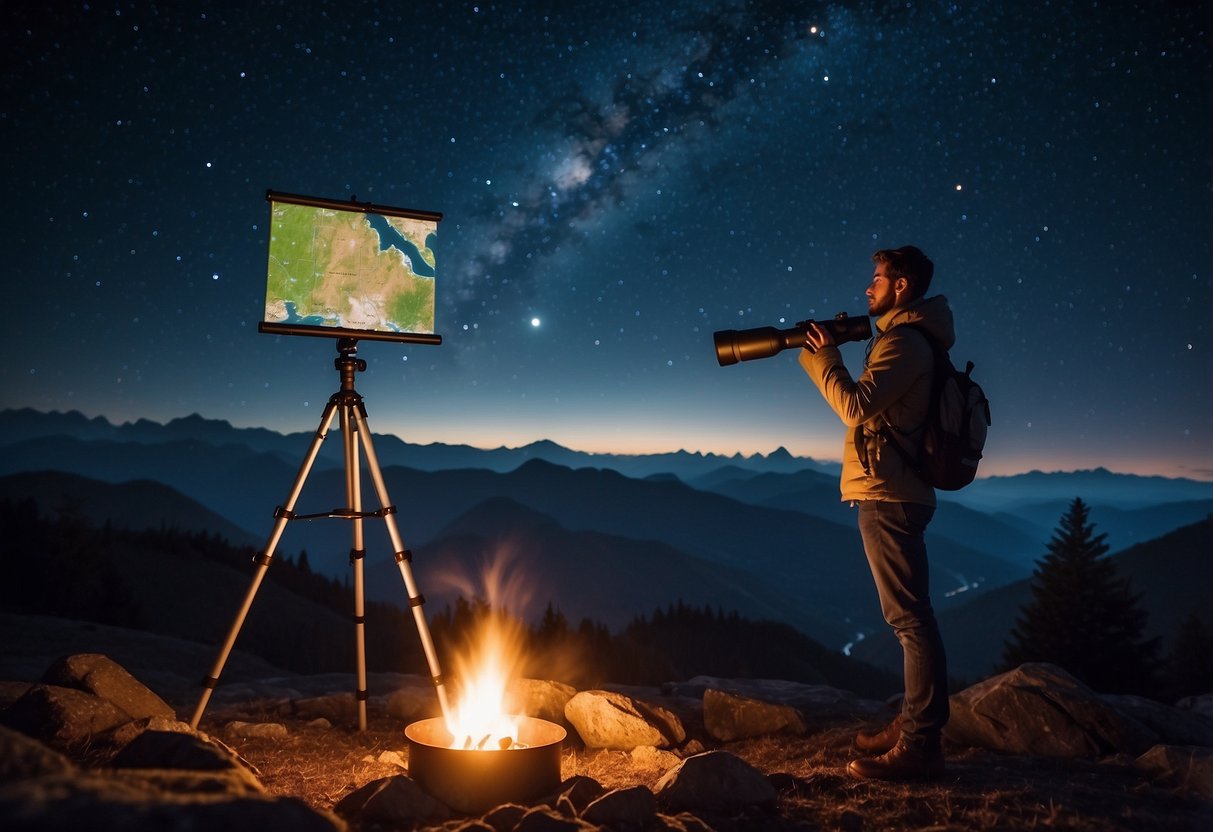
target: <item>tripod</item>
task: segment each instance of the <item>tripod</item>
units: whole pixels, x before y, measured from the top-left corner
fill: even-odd
[[[190,723],[193,728],[197,727],[273,557],[275,550],[288,522],[321,518],[338,518],[352,521],[353,541],[350,558],[354,571],[356,662],[356,699],[358,707],[359,730],[367,730],[366,702],[368,698],[365,660],[364,561],[363,520],[376,517],[384,519],[395,553],[395,559],[407,590],[410,605],[435,687],[443,715],[450,713],[437,655],[422,608],[424,599],[418,591],[411,570],[412,553],[404,547],[395,519],[396,507],[390,502],[371,439],[363,400],[354,387],[355,374],[366,369],[366,360],[356,358],[357,340],[352,338],[340,338],[337,343],[338,356],[333,363],[340,374],[341,388],[328,401],[315,436],[296,477],[286,503],[275,510],[276,521],[264,551],[253,560],[257,567],[250,586],[209,676],[203,680],[203,691]],[[347,507],[320,514],[301,515],[294,513],[294,507],[329,429],[338,413],[344,444]],[[377,511],[363,512],[359,460],[359,439],[363,448],[381,508]]]

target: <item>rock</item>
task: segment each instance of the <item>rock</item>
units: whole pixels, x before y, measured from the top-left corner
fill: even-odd
[[[256,777],[252,767],[229,748],[215,740],[205,739],[198,735],[156,731],[146,731],[134,739],[114,756],[111,765],[116,768],[184,769],[206,771],[229,770],[243,770]]]
[[[344,722],[348,723],[357,719],[358,711],[357,701],[353,693],[340,693],[306,698],[294,700],[292,704],[296,715],[305,719],[325,718],[332,723]]]
[[[661,707],[647,704],[619,693],[597,690],[578,693],[570,699],[565,708],[566,716],[588,747],[627,750],[640,746],[668,747],[683,741],[686,735],[681,723],[675,715]]]
[[[1169,745],[1213,747],[1213,720],[1197,712],[1169,706],[1143,697],[1128,695],[1103,695],[1103,700],[1157,734],[1161,743]]]
[[[8,707],[24,695],[33,685],[33,683],[24,681],[0,681],[0,711]]]
[[[1185,697],[1175,704],[1182,710],[1193,712],[1213,720],[1213,693],[1203,694]]]
[[[568,801],[572,807],[574,815],[584,811],[591,803],[605,792],[604,788],[596,779],[583,775],[575,775],[562,782],[557,791],[552,795],[539,801],[538,804],[554,807],[558,807],[562,799]]]
[[[445,827],[452,832],[499,832],[495,828],[484,821],[479,819],[464,822],[453,828],[449,827]]]
[[[514,832],[585,832],[590,828],[583,824],[577,818],[567,818],[546,807],[536,807],[527,811],[518,822],[514,828]]]
[[[389,695],[386,708],[389,715],[402,720],[407,724],[441,715],[441,709],[435,688],[432,684],[403,685]]]
[[[408,767],[406,759],[399,752],[391,750],[386,750],[379,754],[375,761],[381,764],[393,765],[406,770]]]
[[[67,758],[38,741],[20,732],[0,726],[0,783],[5,783],[51,775],[65,775],[73,771],[74,766]]]
[[[737,696],[714,689],[708,689],[704,694],[703,704],[705,728],[712,737],[725,742],[766,735],[783,734],[804,734],[807,728],[799,712],[790,706],[771,704],[754,699]]]
[[[185,830],[220,829],[256,829],[260,832],[346,832],[346,824],[331,815],[311,809],[302,800],[244,793],[241,786],[229,787],[222,772],[172,772],[168,781],[156,776],[163,773],[147,772],[84,772],[23,783],[20,789],[0,787],[0,828],[60,830],[77,829],[93,832],[126,832],[133,829]]]
[[[106,700],[84,691],[38,683],[0,715],[0,723],[47,743],[56,749],[65,750],[81,746],[117,726],[130,721],[129,714]]]
[[[126,746],[138,736],[147,731],[156,731],[197,735],[197,731],[184,722],[175,719],[159,717],[151,717],[125,723],[112,730],[107,736],[108,742],[114,747],[120,748]]]
[[[1120,752],[1139,754],[1156,742],[1158,738],[1144,726],[1107,704],[1096,694],[1061,668],[1045,663],[1029,663],[979,683],[951,697],[951,716],[944,735],[951,742],[1015,754],[1058,758],[1099,756]]]
[[[232,737],[245,738],[279,739],[286,738],[289,734],[286,726],[281,723],[252,723],[240,721],[231,721],[224,728],[225,733]]]
[[[1155,746],[1136,759],[1135,766],[1152,779],[1207,798],[1213,798],[1213,748],[1184,747],[1160,744]]]
[[[667,810],[732,814],[748,806],[771,804],[775,799],[777,792],[766,776],[735,755],[724,751],[710,751],[686,759],[659,780],[654,790],[658,803]]]
[[[157,717],[176,720],[177,716],[174,710],[157,695],[137,680],[122,667],[103,654],[89,653],[68,656],[58,659],[48,667],[42,678],[42,683],[85,691],[106,700],[128,714],[130,719]]]
[[[843,718],[863,719],[888,711],[886,703],[857,697],[854,693],[824,685],[764,679],[729,679],[707,676],[697,676],[685,682],[663,686],[667,692],[676,695],[703,698],[709,689],[762,702],[788,706],[797,710],[806,721],[833,722]]]
[[[564,708],[577,692],[575,688],[560,682],[522,678],[512,682],[506,695],[505,708],[508,713],[525,715],[568,726]]]
[[[664,772],[681,762],[681,757],[669,751],[661,750],[651,746],[639,746],[631,751],[630,756],[632,765],[640,769],[656,769]]]
[[[448,820],[452,814],[448,807],[428,794],[414,781],[404,775],[395,775],[372,781],[343,798],[334,808],[337,814],[354,822],[359,826],[371,824],[383,824],[389,826],[408,826],[419,822]]]
[[[486,813],[481,819],[496,832],[511,832],[522,817],[528,811],[528,807],[510,803],[499,806]]]
[[[622,825],[645,826],[656,816],[657,804],[653,792],[643,785],[630,788],[614,790],[606,793],[590,804],[581,815],[584,820],[595,825]]]
[[[664,832],[717,832],[713,828],[700,818],[688,812],[684,812],[674,816],[658,814],[652,827],[655,830],[664,830]]]
[[[179,794],[199,795],[204,794],[238,796],[260,796],[267,793],[264,787],[247,769],[194,770],[190,769],[124,768],[101,773],[107,774],[112,780],[151,796],[156,795],[162,799]]]

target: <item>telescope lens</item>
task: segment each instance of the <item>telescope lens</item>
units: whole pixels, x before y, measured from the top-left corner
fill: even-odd
[[[725,330],[714,333],[714,341],[717,359],[720,366],[727,366],[738,362],[740,358],[736,343],[737,330]]]
[[[782,332],[771,326],[745,330],[725,330],[714,333],[714,339],[718,363],[723,367],[737,362],[770,357],[787,347]]]

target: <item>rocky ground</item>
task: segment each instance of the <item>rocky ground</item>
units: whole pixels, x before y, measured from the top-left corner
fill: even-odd
[[[220,686],[197,732],[186,726],[195,700],[171,684],[160,697],[108,657],[94,653],[53,660],[36,680],[0,681],[0,829],[24,829],[314,829],[546,830],[1039,829],[1104,830],[1207,829],[1213,821],[1213,720],[1201,713],[1208,699],[1177,708],[1125,697],[1100,697],[1055,667],[1031,664],[954,695],[946,778],[934,783],[898,784],[852,781],[844,772],[855,727],[887,719],[890,708],[828,687],[702,677],[657,689],[574,690],[558,684],[524,679],[511,693],[516,710],[565,725],[569,734],[559,758],[559,783],[548,792],[475,812],[453,812],[410,780],[404,726],[434,712],[433,690],[420,678],[385,674],[372,676],[367,730],[359,731],[349,677],[343,675],[250,680]]]

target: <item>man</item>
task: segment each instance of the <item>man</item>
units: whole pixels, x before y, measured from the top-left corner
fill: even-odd
[[[902,780],[940,777],[945,769],[940,736],[948,717],[947,678],[944,648],[929,597],[927,554],[923,535],[937,505],[934,490],[917,475],[906,458],[916,456],[930,398],[934,363],[932,347],[920,327],[947,349],[956,341],[951,311],[944,296],[925,298],[934,270],[933,263],[915,246],[874,252],[875,269],[866,294],[876,333],[869,343],[862,376],[853,381],[830,334],[816,324],[809,328],[799,362],[835,412],[852,431],[845,440],[840,497],[859,507],[858,525],[884,616],[900,642],[904,658],[904,698],[899,716],[880,732],[859,732],[854,745],[865,756],[849,762],[848,773],[862,779]],[[908,455],[889,445],[897,441]]]

